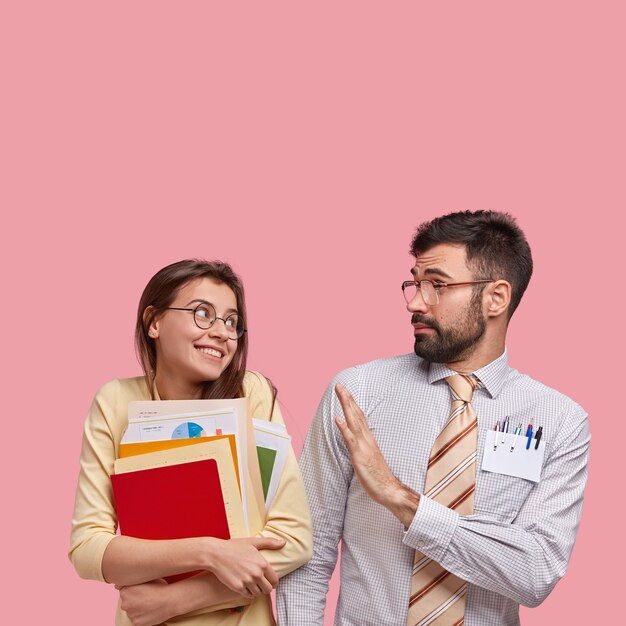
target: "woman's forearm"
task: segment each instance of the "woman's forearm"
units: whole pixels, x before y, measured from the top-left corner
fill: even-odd
[[[224,586],[215,576],[207,572],[169,585],[161,580],[120,588],[121,609],[125,611],[134,624],[159,624],[173,617],[203,609],[207,612],[243,605],[249,603],[247,599],[240,597],[233,591]]]
[[[173,575],[201,569],[208,569],[213,539],[205,537],[170,540],[146,540],[123,536],[117,536],[109,543],[104,553],[102,564],[102,573],[107,582],[120,586],[134,585]]]
[[[208,572],[206,574],[194,576],[175,583],[168,586],[171,605],[175,611],[171,616],[184,614],[209,607],[216,609],[250,604],[251,598],[245,598],[227,587],[212,574]]]
[[[212,571],[227,588],[233,589],[236,595],[251,596],[270,592],[278,580],[274,571],[258,550],[279,551],[286,545],[283,539],[258,537],[224,540],[208,537],[168,540],[146,540],[123,536],[118,536],[109,542],[102,559],[102,572],[106,581],[120,587],[140,584],[173,575],[200,570]]]
[[[284,547],[285,542],[274,538],[250,537],[238,539],[224,540],[204,538],[203,550],[204,554],[190,569],[207,569],[205,573],[168,585],[161,580],[154,580],[137,583],[121,583],[114,581],[120,590],[121,606],[135,623],[160,623],[171,617],[202,609],[206,612],[248,604],[253,597],[270,593],[278,581],[277,575],[259,551],[278,552]],[[114,547],[110,555],[110,563],[121,571],[114,571],[113,576],[128,578],[130,574],[123,567],[129,568],[128,559],[129,554],[135,555],[134,547],[141,548],[144,561],[142,568],[132,567],[132,575],[143,577],[147,575],[159,576],[154,574],[158,568],[166,566],[170,548],[176,545],[177,541],[159,542],[144,542],[144,547],[129,540]],[[187,550],[189,546],[183,544],[183,550]],[[161,561],[156,555],[161,552]],[[108,570],[104,575],[111,575]]]

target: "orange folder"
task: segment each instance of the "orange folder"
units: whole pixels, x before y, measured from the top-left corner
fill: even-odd
[[[172,439],[160,441],[141,442],[133,443],[121,443],[119,446],[119,458],[124,458],[132,456],[187,446],[222,439],[228,439],[234,464],[238,487],[241,495],[241,488],[235,434],[228,434],[226,435],[219,435],[191,438]]]

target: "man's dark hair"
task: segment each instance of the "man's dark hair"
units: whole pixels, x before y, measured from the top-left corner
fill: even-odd
[[[476,279],[504,279],[512,285],[511,301],[508,312],[509,319],[519,304],[532,275],[533,265],[531,251],[524,234],[512,216],[506,213],[494,211],[478,210],[451,213],[421,224],[417,229],[411,244],[411,255],[417,256],[440,244],[465,244],[468,264],[474,272]]]

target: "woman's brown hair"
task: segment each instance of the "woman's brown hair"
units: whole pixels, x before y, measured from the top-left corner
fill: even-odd
[[[154,398],[154,383],[156,371],[156,348],[154,340],[147,333],[152,321],[172,304],[181,288],[193,280],[204,278],[209,278],[218,283],[227,285],[235,293],[238,314],[245,324],[246,314],[244,292],[242,282],[229,264],[218,261],[209,262],[201,259],[191,259],[177,262],[163,268],[152,277],[145,288],[139,302],[135,332],[135,342],[137,355],[142,367],[148,385]],[[243,381],[246,369],[247,351],[247,332],[239,340],[233,358],[222,374],[217,380],[204,382],[201,398],[230,398],[243,397]]]

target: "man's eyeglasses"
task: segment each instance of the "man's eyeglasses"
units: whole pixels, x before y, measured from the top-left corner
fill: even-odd
[[[407,303],[411,302],[417,294],[420,289],[422,297],[426,305],[433,306],[439,304],[439,299],[440,291],[447,288],[489,283],[494,281],[491,279],[472,281],[467,282],[451,283],[436,282],[428,280],[414,281],[411,280],[402,282],[402,289],[404,297]]]
[[[170,310],[188,311],[193,313],[193,318],[195,323],[200,329],[207,330],[213,326],[217,320],[221,320],[224,324],[229,339],[235,340],[241,338],[246,331],[242,320],[237,313],[233,313],[224,318],[218,317],[214,308],[210,303],[200,303],[194,308],[172,307],[166,307]]]

